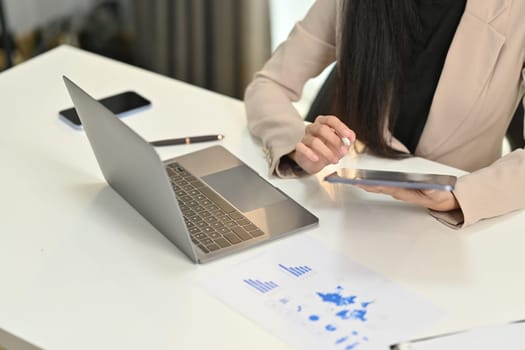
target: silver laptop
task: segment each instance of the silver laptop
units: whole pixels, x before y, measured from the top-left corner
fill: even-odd
[[[0,329],[0,350],[42,350],[42,349],[4,330]]]
[[[217,146],[210,147],[162,162],[153,147],[101,104],[64,76],[65,83],[103,174],[108,184],[194,262],[206,262],[291,233],[318,223],[318,218],[268,182],[223,147]]]

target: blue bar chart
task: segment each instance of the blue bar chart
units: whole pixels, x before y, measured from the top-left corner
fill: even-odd
[[[306,266],[289,267],[282,264],[277,265],[283,270],[291,274],[296,277],[299,277],[308,273],[313,270],[310,267]]]
[[[274,282],[270,281],[266,282],[262,282],[258,280],[246,279],[244,279],[243,282],[255,289],[261,293],[266,293],[278,287],[278,286],[279,285]]]

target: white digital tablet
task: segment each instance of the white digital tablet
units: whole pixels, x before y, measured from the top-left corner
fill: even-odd
[[[356,184],[375,186],[385,186],[400,187],[412,189],[431,189],[447,191],[453,191],[457,178],[456,176],[440,174],[430,174],[387,171],[360,169],[342,168],[337,171],[325,177],[324,180],[333,183]]]

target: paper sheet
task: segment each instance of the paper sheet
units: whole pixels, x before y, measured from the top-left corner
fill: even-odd
[[[294,347],[301,349],[388,349],[389,345],[414,336],[437,320],[441,313],[435,306],[392,282],[326,247],[319,242],[304,235],[291,238],[279,245],[269,246],[265,253],[242,263],[219,275],[203,282],[203,286],[211,293],[231,307],[259,324]]]

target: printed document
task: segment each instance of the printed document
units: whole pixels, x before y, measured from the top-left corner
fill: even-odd
[[[440,310],[429,302],[382,276],[352,261],[348,258],[326,247],[320,242],[302,235],[269,245],[266,252],[204,282],[204,286],[209,292],[234,309],[259,324],[297,349],[340,349],[344,350],[363,349],[388,349],[391,344],[416,336],[426,328],[430,327],[442,314]]]

